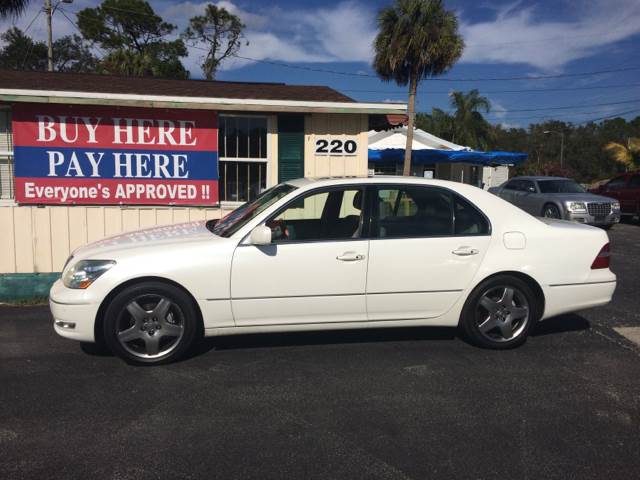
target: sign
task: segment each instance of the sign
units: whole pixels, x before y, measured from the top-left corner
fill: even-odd
[[[94,106],[74,106],[18,103],[13,106],[13,128],[16,200],[20,203],[43,204],[95,204],[210,205],[218,203],[218,135],[216,114],[210,111]]]
[[[357,142],[352,139],[347,140],[324,138],[318,138],[315,145],[316,149],[315,150],[316,155],[343,156],[357,155]]]

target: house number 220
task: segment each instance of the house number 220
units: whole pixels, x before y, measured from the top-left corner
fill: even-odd
[[[318,139],[316,142],[316,148],[315,153],[321,155],[355,155],[357,150],[357,143],[353,140],[348,140],[344,141],[339,139],[327,140],[329,139]]]

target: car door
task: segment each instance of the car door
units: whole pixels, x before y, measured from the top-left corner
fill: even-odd
[[[540,215],[541,210],[540,201],[540,195],[537,190],[535,182],[530,180],[521,180],[520,183],[519,202],[518,206],[527,212],[533,215]]]
[[[241,242],[234,252],[231,277],[232,311],[237,326],[366,321],[365,287],[369,242],[362,234],[364,211],[364,188],[356,186],[318,190],[299,196],[265,222],[272,229],[272,244],[258,247]]]
[[[486,217],[474,206],[452,191],[437,187],[417,185],[386,185],[371,189],[369,195],[372,213],[366,293],[368,317],[369,321],[434,318],[447,312],[458,299],[475,275],[486,253],[490,240],[490,224]]]
[[[505,200],[513,203],[514,199],[514,195],[516,191],[519,180],[513,180],[508,181],[501,190],[499,196]]]
[[[631,177],[627,186],[628,188],[628,199],[626,204],[627,212],[632,214],[636,214],[640,213],[640,174],[635,174],[631,176]]]
[[[621,204],[621,209],[624,213],[624,208],[622,208],[622,193],[625,188],[627,179],[626,175],[622,175],[613,179],[606,184],[603,189],[602,194],[609,197],[617,199]]]
[[[640,175],[627,175],[626,180],[628,181],[617,191],[621,209],[621,212],[627,214],[636,214],[637,212]]]

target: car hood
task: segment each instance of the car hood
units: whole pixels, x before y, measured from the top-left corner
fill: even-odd
[[[572,194],[568,193],[548,193],[542,195],[560,201],[587,202],[596,202],[611,203],[615,201],[613,198],[607,197],[590,193],[576,193]]]
[[[163,248],[205,241],[209,242],[221,239],[206,228],[206,221],[192,222],[148,228],[120,234],[97,241],[78,248],[71,254],[76,258],[89,258],[104,259],[106,255],[136,249],[149,249],[157,247]]]

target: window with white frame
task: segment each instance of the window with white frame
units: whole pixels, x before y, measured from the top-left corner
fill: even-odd
[[[267,116],[221,115],[219,119],[219,140],[218,144],[219,160],[219,186],[221,202],[244,202],[255,199],[268,185],[267,177],[268,155],[267,135],[268,121]]]
[[[0,107],[0,200],[8,200],[14,198],[14,175],[13,152],[11,125],[11,112],[9,108],[4,108]]]

